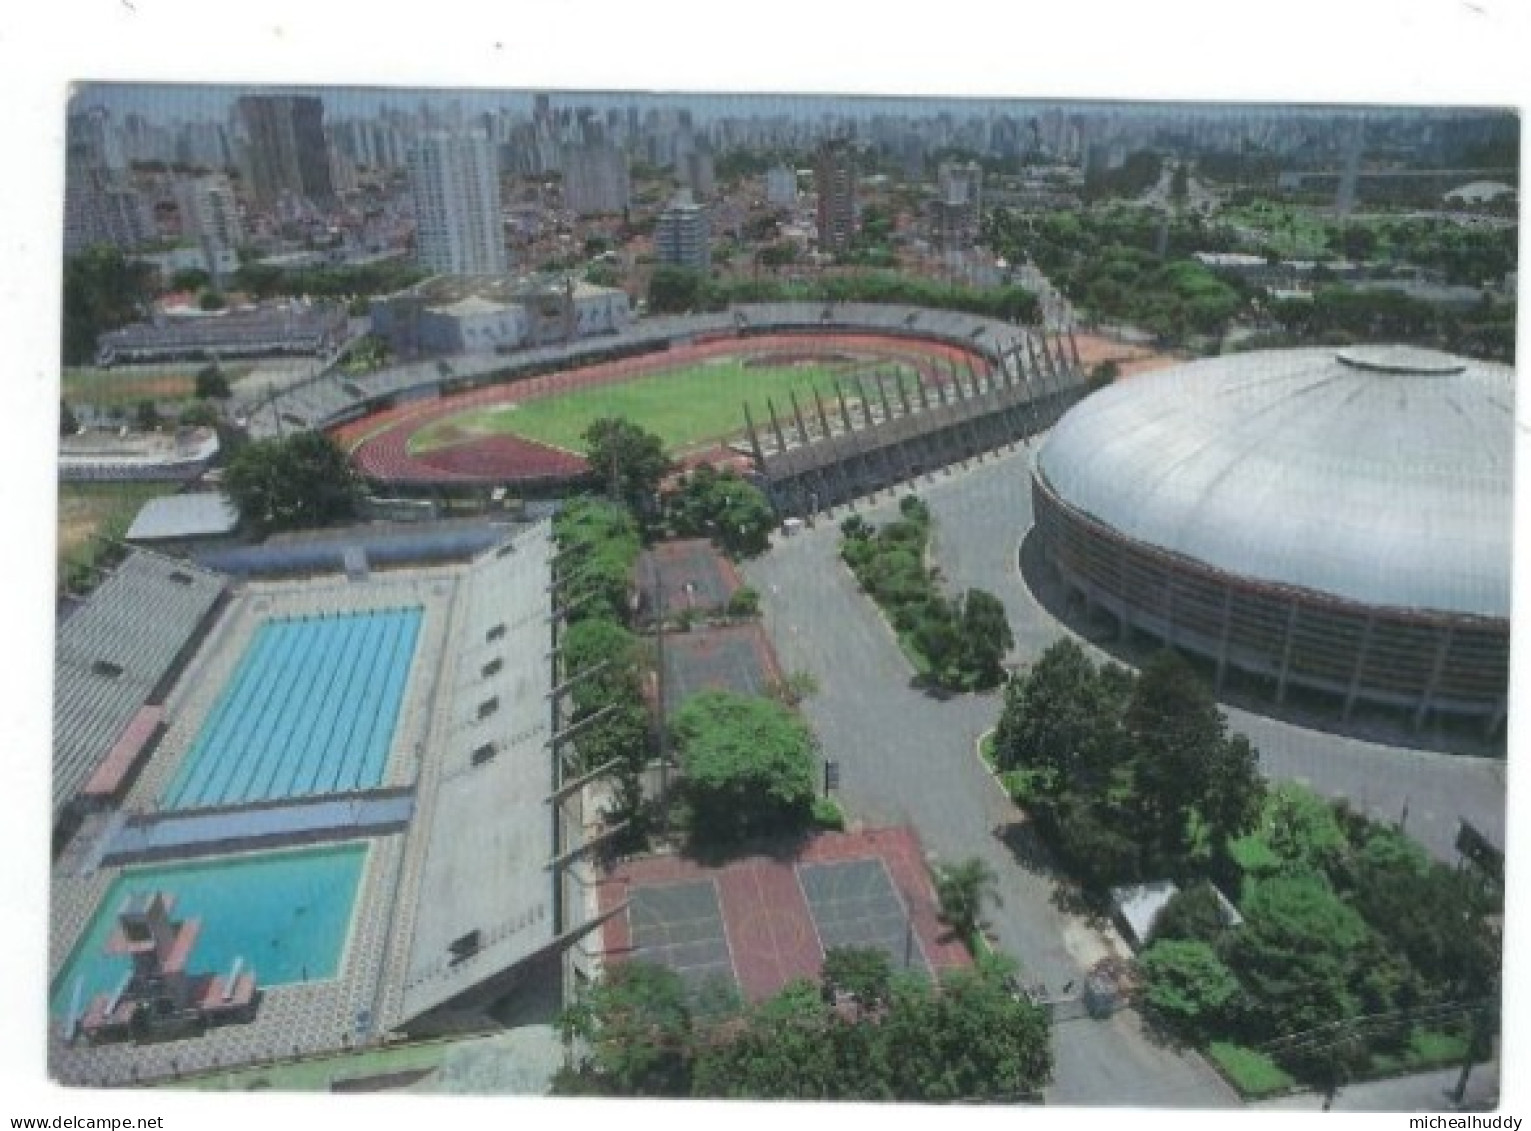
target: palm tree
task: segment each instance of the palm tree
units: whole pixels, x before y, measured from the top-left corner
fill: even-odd
[[[935,883],[940,906],[939,917],[959,938],[972,940],[983,924],[983,915],[987,902],[998,906],[1002,903],[998,890],[998,877],[990,866],[980,858],[972,857],[963,861],[938,867],[935,874]]]

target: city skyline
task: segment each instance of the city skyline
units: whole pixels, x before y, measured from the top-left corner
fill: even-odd
[[[321,97],[328,113],[337,117],[372,116],[387,111],[410,111],[430,102],[441,107],[462,103],[464,113],[531,112],[540,95],[559,101],[555,109],[587,107],[602,111],[637,104],[642,109],[687,109],[712,119],[732,116],[921,115],[994,115],[1021,111],[1042,112],[1114,113],[1136,117],[1181,114],[1209,119],[1255,115],[1329,116],[1359,114],[1399,117],[1513,113],[1513,107],[1484,104],[1441,105],[1362,102],[1219,101],[1051,98],[1047,97],[914,96],[836,93],[549,89],[533,88],[332,86],[326,85],[78,82],[67,106],[72,114],[100,106],[122,114],[162,115],[159,123],[226,118],[241,95]]]

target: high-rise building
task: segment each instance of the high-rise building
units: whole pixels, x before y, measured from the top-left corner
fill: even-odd
[[[495,149],[483,135],[434,132],[423,136],[409,153],[409,171],[415,206],[417,257],[422,267],[443,274],[503,274],[508,268],[502,221]]]
[[[796,204],[798,193],[798,184],[795,169],[783,164],[774,166],[767,170],[765,181],[766,200],[772,207],[789,208]]]
[[[334,193],[324,123],[323,101],[313,96],[262,96],[243,96],[236,102],[236,112],[245,135],[244,157],[255,202],[265,207],[275,206],[283,196],[298,196],[322,207],[333,201]]]
[[[236,248],[245,242],[245,234],[232,187],[226,175],[217,174],[176,181],[175,196],[181,220],[183,234],[188,237],[210,242],[224,248]]]
[[[630,202],[630,179],[625,155],[612,145],[566,146],[562,154],[564,202],[566,208],[580,215],[615,213],[625,210]]]
[[[942,162],[938,172],[938,191],[931,207],[932,232],[937,244],[948,249],[971,246],[977,239],[981,217],[983,169],[976,163]]]
[[[688,151],[680,162],[681,182],[691,190],[697,200],[709,200],[715,195],[715,173],[713,157],[710,148],[703,146]]]
[[[156,234],[152,211],[140,194],[122,181],[100,162],[100,151],[88,141],[71,141],[66,148],[64,239],[66,254],[72,254],[94,245],[108,244],[128,251],[153,240]]]
[[[818,197],[818,226],[820,251],[838,253],[848,249],[856,228],[856,175],[855,156],[849,144],[843,140],[831,140],[820,146],[815,165],[815,178]]]
[[[705,272],[710,268],[710,250],[709,246],[710,226],[707,209],[695,202],[689,190],[682,189],[659,216],[655,227],[654,240],[655,255],[658,262]]]
[[[87,110],[69,114],[67,122],[68,145],[79,148],[80,159],[92,167],[118,173],[126,171],[127,161],[119,131],[111,120],[110,112],[105,107],[93,107]]]

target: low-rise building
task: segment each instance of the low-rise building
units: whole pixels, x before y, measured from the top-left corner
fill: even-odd
[[[616,288],[600,287],[570,278],[521,278],[490,274],[486,276],[436,276],[399,293],[373,300],[370,309],[373,331],[388,342],[390,350],[399,358],[472,353],[496,353],[623,330],[630,320],[630,305],[626,293]]]

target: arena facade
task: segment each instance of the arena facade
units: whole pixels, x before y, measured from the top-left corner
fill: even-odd
[[[1219,690],[1236,673],[1284,703],[1293,691],[1314,693],[1347,720],[1362,705],[1405,712],[1417,729],[1435,717],[1473,720],[1494,736],[1502,731],[1507,710],[1512,527],[1513,373],[1509,368],[1414,348],[1376,346],[1252,352],[1210,359],[1131,379],[1091,396],[1064,416],[1036,457],[1031,478],[1036,528],[1044,557],[1087,610],[1111,614],[1123,635],[1138,631],[1211,662]]]
[[[564,788],[556,763],[550,530],[538,522],[457,563],[376,571],[352,553],[343,572],[280,580],[242,580],[145,551],[132,552],[59,627],[55,680],[55,836],[50,949],[50,1070],[75,1086],[124,1084],[370,1045],[396,1034],[427,1034],[479,1023],[483,1010],[533,979],[544,989],[582,971],[587,908],[595,899],[583,862],[584,790]],[[118,917],[160,889],[176,899],[201,933],[188,961],[216,986],[250,978],[260,987],[253,1017],[241,1023],[200,1025],[173,1040],[93,1039],[90,1025],[117,1012],[130,980],[100,954]]]

